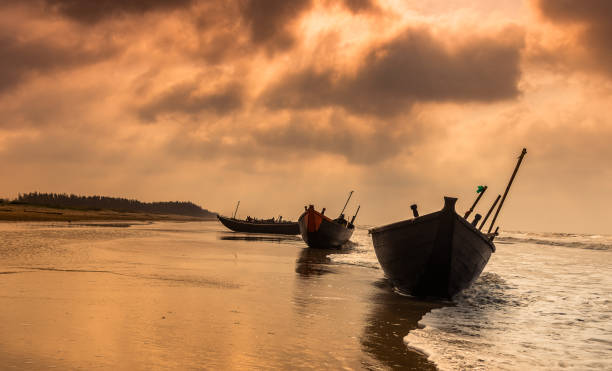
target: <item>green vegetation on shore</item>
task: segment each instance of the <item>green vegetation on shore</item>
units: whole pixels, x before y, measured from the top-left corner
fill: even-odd
[[[176,220],[181,221],[214,219],[217,215],[190,202],[160,202],[146,203],[134,200],[101,196],[82,196],[33,192],[35,193],[21,194],[14,201],[0,200],[0,220],[9,221],[65,221],[88,220]]]

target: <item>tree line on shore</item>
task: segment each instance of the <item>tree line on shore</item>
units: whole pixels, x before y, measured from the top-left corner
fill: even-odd
[[[170,201],[168,202],[151,202],[149,203],[131,199],[101,196],[96,195],[92,196],[85,196],[70,194],[43,193],[33,192],[19,195],[12,203],[18,203],[51,207],[58,208],[64,208],[94,210],[99,210],[104,209],[122,212],[155,213],[156,214],[172,214],[202,217],[214,217],[215,214],[191,202]]]

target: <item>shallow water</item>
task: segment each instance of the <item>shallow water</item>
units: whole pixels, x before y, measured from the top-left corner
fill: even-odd
[[[69,369],[286,369],[435,369],[425,357],[404,347],[402,336],[416,327],[419,319],[436,304],[406,301],[384,284],[380,270],[334,263],[326,256],[331,252],[307,249],[299,237],[257,236],[228,232],[216,222],[204,223],[164,223],[124,225],[79,225],[64,223],[0,223],[0,368],[37,370],[50,368]]]
[[[440,369],[506,369],[511,370],[536,369],[612,369],[612,236],[553,233],[505,232],[496,241],[497,249],[481,276],[473,286],[456,297],[452,305],[432,310],[418,323],[422,328],[409,332],[404,339],[408,346],[426,353]],[[345,256],[332,257],[333,260],[372,267],[376,265],[375,256],[368,241],[360,240],[363,246],[358,254],[354,254],[351,259]]]
[[[384,279],[365,228],[358,229],[347,247],[341,251],[307,250],[300,238],[230,233],[217,223],[163,223],[0,223],[0,364],[7,369],[79,368],[160,369],[234,369],[255,368],[278,369],[428,369],[612,369],[612,302],[612,238],[608,236],[506,232],[497,239],[497,248],[479,281],[451,302],[429,302],[403,297],[393,292]]]

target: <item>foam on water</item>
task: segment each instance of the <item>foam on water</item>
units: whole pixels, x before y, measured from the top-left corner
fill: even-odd
[[[500,369],[505,370],[528,369],[612,369],[612,236],[560,233],[504,232],[496,241],[498,248],[481,276],[473,286],[456,297],[451,305],[429,312],[419,323],[420,328],[409,332],[404,339],[408,347],[425,354],[441,369]],[[367,229],[356,229],[350,253],[329,255],[332,262],[380,269]]]
[[[504,370],[583,369],[612,369],[612,236],[559,233],[505,232],[496,240],[497,248],[480,279],[450,303],[444,303],[421,318],[418,329],[396,335],[403,337],[407,346],[427,355],[441,369],[500,369]],[[71,225],[66,223],[0,224],[0,257],[4,265],[0,273],[5,278],[23,274],[27,271],[72,272],[79,273],[96,272],[111,276],[119,275],[172,283],[180,286],[237,288],[240,284],[221,276],[193,277],[182,270],[178,273],[166,272],[166,263],[158,261],[157,253],[169,254],[172,259],[179,257],[179,252],[172,254],[164,241],[181,241],[182,248],[195,254],[203,243],[217,244],[206,239],[213,232],[220,241],[228,240],[233,244],[248,243],[254,239],[287,247],[287,251],[305,248],[298,238],[228,234],[221,226],[211,225],[204,229],[198,224],[166,223],[159,225],[135,224],[126,229],[123,225]],[[370,269],[382,276],[367,228],[357,228],[349,245],[340,253],[328,255],[331,262]],[[316,284],[320,277],[334,277],[325,271],[325,265],[315,265],[317,270],[302,273],[316,278],[297,281],[303,284]],[[325,302],[337,301],[337,293],[331,287],[326,294],[318,287],[316,299]],[[119,240],[134,258],[132,263],[123,261],[124,249],[115,249],[112,240]],[[153,230],[158,238],[163,235],[162,243],[139,244],[137,237],[148,241]],[[147,271],[140,266],[144,260],[155,270]],[[390,315],[401,317],[403,312],[389,311]],[[252,251],[256,246],[249,246],[245,251]],[[92,260],[90,254],[96,254],[97,260]],[[70,245],[78,243],[78,248]]]
[[[343,248],[350,250],[349,254],[342,253],[329,255],[330,260],[335,263],[361,266],[369,268],[381,269],[373,249],[371,239],[366,228],[362,227],[357,227],[348,245]]]

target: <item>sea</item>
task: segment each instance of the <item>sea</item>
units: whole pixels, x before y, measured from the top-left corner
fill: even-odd
[[[323,369],[556,370],[612,370],[612,235],[502,231],[496,240],[496,250],[478,281],[451,301],[425,302],[398,294],[386,281],[375,254],[367,226],[358,226],[349,244],[341,250],[315,251],[306,247],[299,237],[258,236],[229,232],[216,221],[199,223],[158,222],[154,223],[0,223],[0,361],[5,369],[203,369]]]
[[[442,370],[580,370],[591,369],[612,370],[612,236],[596,234],[502,231],[495,241],[497,249],[477,281],[444,307],[431,310],[419,322],[419,328],[411,331],[403,336],[406,346],[424,354]],[[380,269],[366,228],[360,228],[353,239],[356,243],[352,254],[331,255],[332,261],[342,264],[351,264]]]

